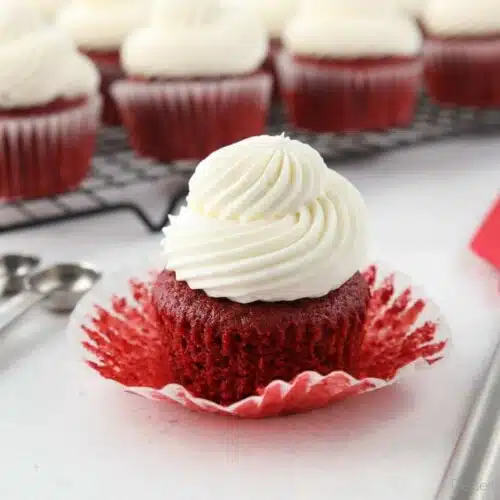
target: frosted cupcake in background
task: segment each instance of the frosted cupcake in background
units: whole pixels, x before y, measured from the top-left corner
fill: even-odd
[[[128,129],[132,145],[139,155],[156,159],[164,162],[201,159],[220,147],[250,136],[262,133],[265,127],[273,78],[259,70],[267,56],[268,46],[267,36],[260,21],[243,9],[224,7],[216,0],[158,0],[155,4],[149,25],[135,32],[127,38],[122,50],[122,62],[128,77],[127,81],[117,82],[113,87],[113,94],[119,107],[124,125]]]
[[[153,290],[153,301],[163,332],[161,342],[165,349],[164,362],[170,369],[173,382],[181,384],[194,395],[228,405],[253,394],[274,380],[290,381],[305,370],[325,374],[342,369],[353,375],[358,374],[365,319],[370,295],[368,284],[359,271],[365,264],[368,249],[367,212],[362,196],[348,180],[327,167],[320,155],[308,145],[283,137],[260,136],[250,138],[217,151],[199,164],[190,182],[187,205],[165,230],[163,245],[166,268],[159,276]]]
[[[282,48],[282,36],[286,26],[294,16],[298,8],[299,0],[247,0],[246,4],[262,21],[267,31],[270,41],[270,46],[269,55],[266,61],[265,68],[273,75],[276,84],[278,83],[276,67],[277,63],[276,59]],[[278,94],[277,84],[274,92]]]
[[[398,126],[406,126],[412,121],[421,80],[421,58],[422,38],[416,22],[407,16],[398,12],[388,3],[368,0],[307,0],[302,3],[298,13],[285,31],[284,40],[285,49],[279,57],[279,74],[289,122],[295,127],[316,132],[353,132],[365,130],[382,130]]]
[[[109,91],[110,84],[124,76],[120,61],[120,49],[124,40],[128,34],[147,20],[152,1],[130,0],[74,0],[66,5],[60,12],[56,20],[57,24],[69,34],[82,52],[94,61],[101,73],[101,91],[104,97],[103,116],[103,123],[111,126],[120,125],[119,113]]]
[[[423,18],[426,33],[425,68],[426,85],[428,93],[433,100],[441,105],[460,106],[483,108],[496,107],[500,106],[500,0],[430,0]]]
[[[21,1],[0,1],[0,199],[31,198],[53,195],[69,190],[77,186],[87,174],[94,148],[95,138],[99,123],[100,99],[98,95],[99,75],[93,63],[87,58],[79,53],[73,42],[55,27],[47,25],[37,13]]]
[[[25,3],[29,6],[37,10],[42,16],[46,22],[52,22],[56,18],[58,11],[66,4],[71,0],[18,0]]]

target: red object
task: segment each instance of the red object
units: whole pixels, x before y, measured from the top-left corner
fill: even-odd
[[[278,101],[281,97],[281,92],[279,84],[278,71],[278,63],[277,61],[282,49],[282,44],[281,40],[273,39],[270,42],[269,53],[267,58],[263,65],[262,69],[267,72],[272,76],[273,80],[273,101]]]
[[[113,87],[113,94],[120,110],[123,122],[128,131],[131,143],[138,155],[166,162],[181,160],[201,160],[217,149],[246,138],[264,133],[265,129],[271,94],[272,78],[263,72],[247,76],[181,81],[142,81],[138,78],[116,83]]]
[[[500,36],[469,38],[441,38],[428,35],[425,47],[425,77],[427,92],[434,101],[443,106],[457,106],[482,108],[500,107]]]
[[[65,192],[77,187],[88,173],[94,148],[98,124],[99,103],[97,99],[80,98],[72,100],[58,99],[46,105],[31,108],[4,110],[0,110],[0,198],[9,200],[20,199],[27,199],[50,196]]]
[[[213,299],[201,291],[194,291],[184,282],[177,281],[173,272],[164,271],[159,277],[154,288],[153,300],[164,332],[164,344],[172,378],[195,395],[223,404],[229,404],[251,395],[274,380],[291,380],[301,372],[310,370],[324,375],[334,370],[343,370],[354,375],[359,373],[359,354],[362,342],[363,325],[369,296],[368,284],[359,273],[340,288],[321,298],[289,302],[241,304],[224,299]]]
[[[153,303],[154,276],[147,282],[131,280],[131,299],[114,295],[110,307],[97,306],[91,318],[85,313],[86,323],[82,327],[84,335],[83,346],[93,359],[86,362],[103,377],[117,382],[132,392],[151,399],[175,402],[191,409],[250,418],[262,418],[305,411],[326,406],[333,402],[383,386],[394,381],[402,370],[420,360],[429,366],[442,358],[448,341],[436,339],[441,324],[431,321],[420,322],[426,311],[426,299],[412,297],[412,288],[407,288],[396,294],[395,275],[377,277],[377,266],[371,266],[363,275],[370,289],[370,299],[364,326],[363,343],[360,355],[359,377],[355,378],[342,371],[334,371],[326,375],[310,372],[301,373],[290,381],[274,381],[258,390],[255,395],[228,406],[222,406],[208,400],[195,397],[185,388],[173,382],[167,361],[168,357],[165,341],[165,333]]]
[[[121,126],[121,120],[118,109],[111,94],[110,89],[113,83],[118,80],[125,78],[121,65],[119,51],[110,51],[106,52],[100,51],[81,51],[95,63],[99,70],[101,75],[101,80],[100,91],[103,97],[102,120],[105,125],[110,126]]]
[[[500,270],[500,197],[499,197],[486,218],[483,224],[474,237],[471,246],[472,250],[479,256],[489,262],[495,267]]]
[[[367,130],[382,130],[393,127],[409,125],[414,117],[421,78],[421,62],[419,58],[390,57],[379,59],[370,59],[342,60],[292,56],[282,53],[279,59],[280,84],[289,122],[297,128],[320,133],[346,133]]]

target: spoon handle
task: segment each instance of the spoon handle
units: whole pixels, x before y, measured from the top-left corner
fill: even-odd
[[[4,332],[11,324],[25,314],[29,310],[42,300],[45,296],[29,292],[24,292],[10,299],[0,306],[0,334]]]

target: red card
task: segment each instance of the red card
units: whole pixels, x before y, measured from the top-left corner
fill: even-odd
[[[500,197],[499,197],[487,217],[482,226],[476,234],[471,244],[472,250],[479,256],[489,262],[498,269],[500,269]]]

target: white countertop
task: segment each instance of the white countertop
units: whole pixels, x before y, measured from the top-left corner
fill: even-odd
[[[373,213],[374,255],[397,266],[425,285],[431,297],[440,304],[454,333],[454,349],[446,361],[393,387],[350,400],[311,414],[264,421],[245,421],[194,414],[180,408],[154,403],[115,391],[97,381],[73,375],[64,332],[65,321],[38,310],[31,313],[0,341],[0,500],[159,500],[286,499],[393,500],[431,500],[500,332],[499,274],[467,252],[467,243],[500,189],[500,144],[495,137],[435,144],[382,156],[338,169],[360,187]],[[0,236],[0,254],[19,250],[39,253],[47,264],[60,260],[88,260],[108,270],[158,251],[159,235],[152,236],[130,215],[122,213]],[[500,497],[500,470],[498,480],[487,487],[492,500]]]

